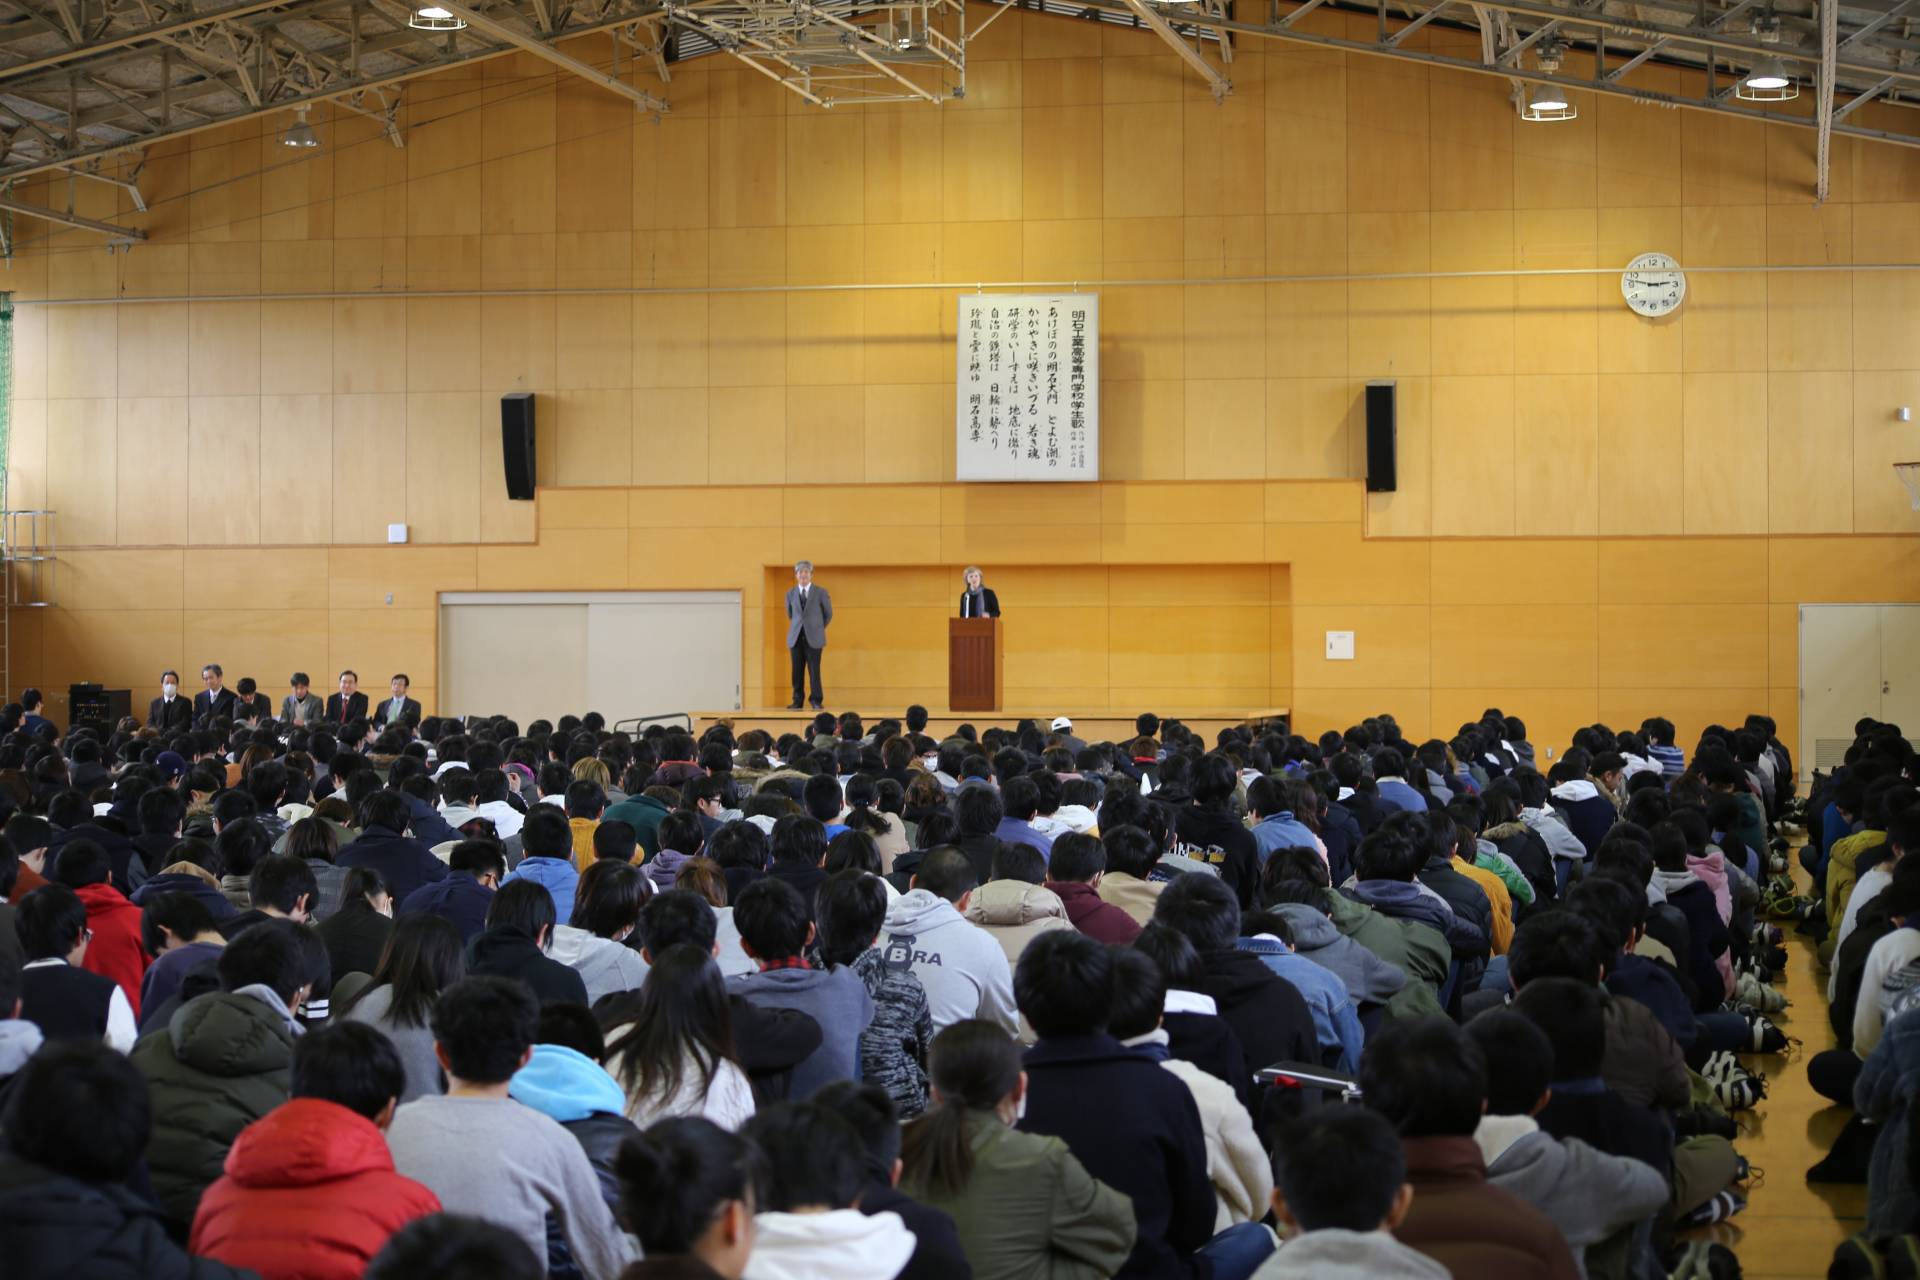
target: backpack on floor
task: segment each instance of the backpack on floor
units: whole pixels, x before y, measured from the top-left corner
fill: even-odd
[[[1910,1234],[1862,1233],[1851,1236],[1838,1246],[1828,1271],[1829,1280],[1913,1280],[1920,1275],[1920,1237]]]

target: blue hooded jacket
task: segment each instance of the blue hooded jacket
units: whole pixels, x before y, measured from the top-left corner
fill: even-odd
[[[514,1099],[565,1125],[597,1113],[624,1114],[626,1094],[601,1064],[571,1048],[552,1044],[536,1044],[530,1059],[513,1077],[508,1092]]]
[[[1258,955],[1266,966],[1298,991],[1312,1012],[1317,1039],[1326,1061],[1344,1071],[1357,1071],[1364,1042],[1364,1032],[1344,982],[1337,974],[1298,954],[1272,937],[1240,937],[1236,948]]]
[[[547,888],[553,900],[558,921],[564,924],[570,920],[579,878],[579,874],[569,857],[528,856],[523,858],[515,869],[505,877],[504,883],[516,880],[528,880]]]

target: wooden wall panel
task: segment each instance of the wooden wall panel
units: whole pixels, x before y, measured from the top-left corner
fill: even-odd
[[[1677,373],[1602,374],[1598,380],[1598,415],[1606,425],[1607,444],[1599,452],[1597,467],[1600,533],[1611,535],[1641,533],[1677,534],[1683,531],[1685,500],[1683,381]]]
[[[1683,380],[1683,423],[1682,496],[1685,532],[1689,534],[1759,533],[1765,530],[1768,455],[1759,445],[1767,417],[1767,386],[1764,379],[1732,373],[1687,374]]]
[[[1910,597],[1920,523],[1889,465],[1916,452],[1895,408],[1920,401],[1920,272],[1850,272],[1855,263],[1920,262],[1920,166],[1895,147],[1838,147],[1832,197],[1812,206],[1805,135],[1757,123],[1587,101],[1572,127],[1520,129],[1495,81],[1279,44],[1244,48],[1223,109],[1152,36],[1021,12],[1001,17],[972,52],[968,98],[937,111],[904,106],[839,118],[717,59],[678,65],[664,122],[637,122],[620,101],[522,57],[461,69],[410,88],[408,150],[389,147],[371,120],[329,113],[323,154],[282,166],[257,122],[151,157],[149,240],[126,255],[72,252],[83,237],[26,227],[0,283],[17,295],[10,497],[54,506],[72,559],[34,660],[46,678],[84,668],[150,681],[154,661],[183,663],[241,603],[180,599],[179,547],[237,557],[220,572],[265,582],[294,554],[315,597],[283,600],[326,664],[430,669],[436,592],[480,586],[737,586],[748,598],[747,687],[784,694],[781,655],[765,642],[767,569],[809,548],[825,562],[892,561],[932,622],[950,606],[952,566],[978,558],[1030,604],[1015,617],[1033,694],[1204,694],[1161,641],[1115,662],[1114,600],[1136,585],[1199,590],[1165,567],[1197,564],[1268,576],[1191,607],[1233,616],[1195,641],[1233,696],[1296,699],[1306,728],[1390,706],[1409,727],[1448,724],[1521,690],[1552,726],[1668,702],[1677,720],[1774,704],[1791,680],[1778,619],[1802,600]],[[1206,281],[1104,290],[1105,484],[1061,492],[951,485],[953,299],[977,280],[1049,278]],[[1680,316],[1650,322],[1626,312],[1613,277],[1239,283],[1236,276],[1614,266],[1649,248],[1704,266],[1821,267],[1818,273],[1694,274]],[[540,480],[593,496],[541,506],[504,498],[495,397],[514,389],[538,394]],[[1399,491],[1361,494],[1360,386],[1374,376],[1400,380]],[[948,286],[877,294],[525,296],[544,288],[788,286],[854,281]],[[1501,666],[1476,636],[1516,593],[1539,611],[1536,640]],[[940,682],[913,649],[843,674],[886,696]],[[1324,663],[1319,633],[1349,624],[1362,633],[1357,663]],[[1754,641],[1695,623],[1702,607],[1752,612]],[[96,642],[60,614],[145,628],[152,634]],[[81,211],[119,218],[119,194],[89,183]],[[1372,30],[1368,19],[1314,13],[1308,30]],[[429,547],[387,548],[386,525],[402,521]],[[1633,82],[1670,90],[1678,72],[1641,67]],[[262,633],[260,660],[283,663],[294,647]],[[425,289],[488,290],[481,298],[407,297]],[[100,561],[95,547],[174,560]],[[883,655],[912,648],[875,630]]]
[[[191,463],[187,399],[177,396],[162,398],[124,399],[118,401],[115,459],[117,463],[118,541],[133,545],[165,545],[181,543],[188,527],[187,496]],[[210,471],[225,468],[218,459],[201,462]]]
[[[51,400],[46,405],[46,503],[58,513],[60,538],[67,545],[111,545],[117,542],[117,468],[105,464],[115,454],[117,408],[113,398]]]
[[[186,543],[226,545],[258,543],[260,527],[260,400],[256,397],[194,397],[188,402],[189,438],[186,473],[187,502]]]
[[[1854,528],[1853,482],[1852,377],[1845,373],[1772,373],[1767,384],[1769,461],[1768,509],[1772,533],[1847,533]]]

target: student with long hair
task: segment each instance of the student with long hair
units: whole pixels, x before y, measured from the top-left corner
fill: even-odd
[[[358,867],[350,870],[344,880],[340,909],[318,927],[319,934],[328,951],[331,972],[337,979],[349,973],[374,973],[393,930],[393,899],[382,873],[373,867]]]
[[[910,848],[906,824],[900,816],[882,811],[878,804],[878,785],[874,775],[859,772],[848,779],[845,794],[846,811],[844,822],[850,830],[866,834],[874,840],[882,862],[882,873],[891,870],[895,859]]]
[[[340,1015],[346,1021],[367,1023],[387,1035],[400,1055],[407,1079],[399,1102],[445,1092],[429,1020],[439,994],[465,977],[464,949],[457,928],[441,917],[417,914],[404,916],[394,925],[388,944],[368,984],[348,1000]]]
[[[899,1188],[919,1202],[952,1215],[976,1280],[1022,1277],[1109,1277],[1125,1263],[1132,1248],[1137,1223],[1128,1197],[1093,1178],[1061,1139],[1022,1132],[1014,1127],[1021,1113],[1026,1085],[1018,1044],[999,1025],[968,1019],[946,1029],[934,1041],[932,1055],[933,1108],[904,1130]]]
[[[736,1056],[727,988],[710,954],[688,944],[675,944],[654,956],[632,1021],[609,1030],[607,1068],[628,1094],[627,1116],[642,1128],[667,1117],[701,1115],[729,1130],[736,1129],[755,1112],[752,1090]]]

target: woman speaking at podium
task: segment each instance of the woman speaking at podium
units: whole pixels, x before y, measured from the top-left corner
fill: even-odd
[[[964,573],[965,587],[960,598],[960,618],[1000,617],[1000,606],[993,590],[984,587],[982,571],[976,566],[969,566]]]

